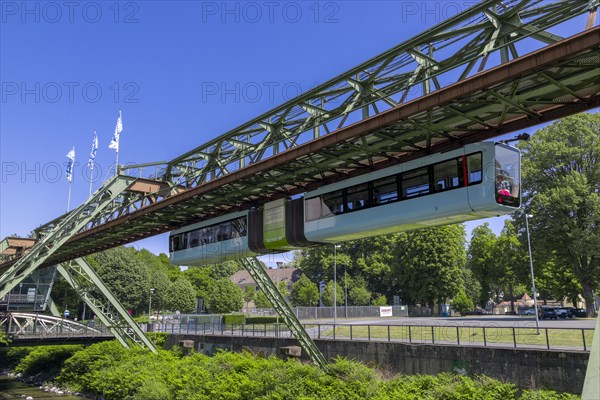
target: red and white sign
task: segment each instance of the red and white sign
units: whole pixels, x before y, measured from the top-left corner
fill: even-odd
[[[380,317],[392,317],[392,308],[393,307],[389,306],[382,307],[384,306],[380,307]]]

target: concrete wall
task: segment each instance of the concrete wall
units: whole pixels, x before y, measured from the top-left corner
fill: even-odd
[[[581,395],[589,354],[581,351],[539,350],[466,346],[354,341],[334,340],[314,340],[328,360],[338,355],[363,362],[372,367],[405,374],[435,374],[443,372],[454,372],[472,376],[482,374],[506,382],[510,382],[522,388],[545,388]],[[293,339],[275,338],[187,335],[170,334],[165,345],[170,348],[183,340],[192,340],[196,351],[210,355],[221,349],[238,352],[245,350],[264,355],[280,354],[282,347],[298,345],[297,341]],[[301,358],[306,359],[304,352]]]

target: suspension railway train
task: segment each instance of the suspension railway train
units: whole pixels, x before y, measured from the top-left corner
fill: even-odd
[[[170,233],[170,260],[177,265],[203,265],[258,255],[288,251],[294,249],[326,243],[332,243],[434,226],[450,224],[511,213],[520,206],[520,154],[517,149],[501,143],[485,142],[466,145],[459,149],[431,155],[409,162],[330,184],[293,199],[289,198],[276,200],[257,208],[233,213],[180,228]]]

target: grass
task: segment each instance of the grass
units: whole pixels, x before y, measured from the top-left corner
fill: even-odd
[[[485,327],[459,327],[457,332],[456,326],[410,326],[410,332],[408,325],[389,326],[377,326],[351,325],[338,326],[336,330],[336,338],[352,338],[357,340],[376,339],[409,341],[420,343],[427,343],[456,344],[459,338],[461,344],[484,344],[484,328],[485,330],[485,341],[488,345],[492,345],[501,343],[514,345],[516,339],[517,346],[540,346],[547,347],[546,330],[541,327],[539,336],[535,328],[514,328],[515,338],[513,340],[513,328],[498,327],[491,324]],[[548,329],[548,340],[551,349],[561,346],[583,349],[582,329],[554,329]],[[593,330],[584,330],[587,351],[590,349],[594,332]],[[331,328],[321,333],[321,338],[333,338],[333,329]]]

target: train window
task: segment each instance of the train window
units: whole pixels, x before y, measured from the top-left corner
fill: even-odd
[[[478,183],[482,182],[482,153],[477,153],[473,154],[467,156],[468,181],[469,185]]]
[[[402,198],[409,198],[424,195],[430,193],[430,188],[428,168],[424,167],[419,169],[408,172],[402,174]]]
[[[398,188],[396,175],[378,180],[373,182],[373,201],[374,205],[379,205],[384,204],[398,200]]]
[[[517,207],[520,205],[520,155],[518,151],[508,148],[500,146],[496,146],[496,161],[495,165],[496,185],[496,201],[501,204]]]
[[[345,212],[344,205],[343,196],[343,192],[339,191],[337,192],[330,193],[322,196],[323,201],[328,208],[331,213],[335,215],[341,214],[341,213]]]
[[[459,187],[460,183],[459,176],[463,172],[459,170],[458,165],[457,159],[453,159],[433,165],[434,177],[434,188],[437,192],[451,189],[457,187]]]
[[[361,184],[347,189],[346,204],[346,211],[352,211],[362,209],[369,206],[369,195],[368,184]]]

